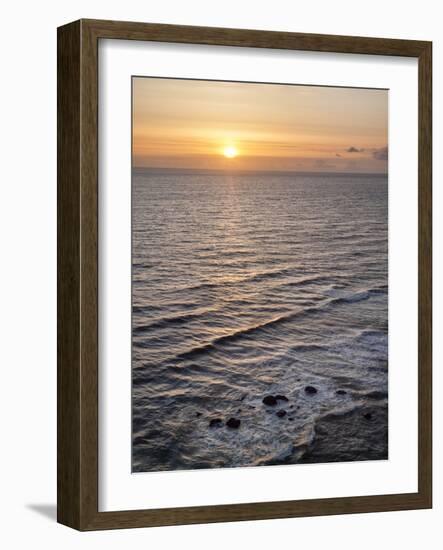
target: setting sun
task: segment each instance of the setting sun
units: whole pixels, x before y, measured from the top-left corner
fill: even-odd
[[[236,147],[232,146],[228,146],[223,149],[223,155],[227,158],[233,158],[237,156],[238,154]]]

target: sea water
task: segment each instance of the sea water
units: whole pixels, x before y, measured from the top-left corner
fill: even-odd
[[[378,401],[387,403],[388,321],[388,189],[386,175],[321,174],[255,174],[155,173],[137,168],[133,174],[132,203],[132,305],[133,471],[148,471],[261,465],[302,461],[316,436],[316,427],[322,418],[339,418]],[[349,428],[345,438],[334,437],[328,460],[354,444]],[[289,401],[279,400],[276,406],[265,406],[262,401],[266,395],[283,395]],[[240,428],[230,430],[225,423],[231,417],[241,420]],[[314,395],[304,391],[308,384],[318,390]],[[372,458],[360,452],[348,459]],[[221,419],[221,426],[210,427],[210,420]],[[368,450],[378,443],[366,437]]]

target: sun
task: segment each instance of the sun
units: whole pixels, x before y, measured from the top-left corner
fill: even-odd
[[[223,155],[227,158],[234,158],[238,155],[238,151],[236,147],[234,146],[228,146],[223,149]]]

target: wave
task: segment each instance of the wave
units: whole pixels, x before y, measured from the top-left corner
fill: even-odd
[[[240,276],[230,279],[211,282],[203,282],[192,285],[187,285],[175,288],[174,291],[179,292],[188,292],[229,286],[236,285],[240,283],[251,283],[263,281],[268,279],[272,279],[287,275],[291,275],[296,271],[300,271],[300,268],[296,266],[290,266],[288,267]],[[300,284],[305,284],[309,281],[307,277],[300,279]],[[314,282],[319,276],[316,275],[311,277]],[[296,285],[299,281],[293,281],[292,284]]]
[[[357,292],[351,295],[338,297],[334,298],[330,301],[330,304],[351,303],[363,301],[368,299],[372,296],[376,295],[385,294],[387,293],[387,285],[382,286],[373,288]]]
[[[262,281],[269,279],[275,279],[281,276],[292,274],[295,270],[300,271],[301,268],[291,267],[269,271],[242,276],[228,280],[212,282],[204,282],[192,285],[188,285],[174,288],[174,292],[189,292],[202,290],[228,287],[243,283],[252,283]],[[348,276],[336,273],[332,273],[329,275],[324,275],[312,274],[297,278],[299,279],[285,281],[281,283],[282,286],[297,287],[301,287],[319,283],[332,284],[337,280],[348,280]],[[133,306],[133,312],[145,312],[151,309],[160,309],[164,307],[164,306]],[[190,306],[186,302],[183,307]]]
[[[149,314],[155,312],[161,312],[167,309],[196,309],[198,306],[193,302],[180,302],[175,301],[171,302],[166,302],[153,305],[154,304],[146,305],[133,305],[132,308],[133,313]]]
[[[347,296],[330,299],[317,306],[312,306],[287,314],[281,315],[269,320],[247,327],[235,330],[233,332],[219,336],[206,343],[196,346],[175,355],[173,360],[191,359],[196,356],[215,350],[221,345],[228,343],[232,343],[280,324],[289,322],[307,315],[321,313],[332,306],[347,303],[353,303],[369,299],[373,295],[379,294],[383,287],[378,287],[371,289],[351,294]],[[300,349],[302,352],[305,345],[301,344]]]
[[[348,277],[343,275],[338,274],[333,274],[329,275],[325,276],[326,275],[317,275],[307,276],[296,281],[290,281],[282,284],[285,286],[293,287],[293,286],[297,287],[301,287],[306,286],[313,283],[319,283],[332,284],[334,280],[348,279]]]
[[[260,331],[268,327],[294,317],[294,313],[290,315],[277,317],[268,321],[237,330],[228,334],[217,337],[212,340],[211,341],[201,345],[195,346],[190,349],[176,355],[174,359],[178,360],[185,359],[189,359],[206,352],[217,348],[221,344],[234,342],[255,332]]]
[[[133,328],[133,334],[136,335],[145,333],[156,329],[163,328],[167,327],[171,325],[183,325],[194,319],[199,319],[203,314],[210,313],[217,311],[214,309],[207,309],[203,311],[195,311],[185,314],[159,318],[148,324],[140,325]]]

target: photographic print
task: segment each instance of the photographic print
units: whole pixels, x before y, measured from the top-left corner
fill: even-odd
[[[132,470],[140,472],[315,463],[384,460],[388,459],[388,90],[281,84],[132,77]]]

